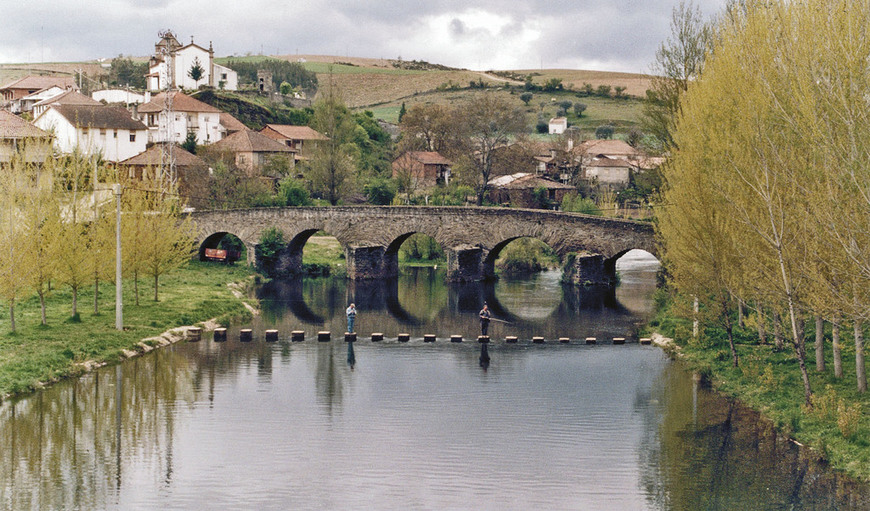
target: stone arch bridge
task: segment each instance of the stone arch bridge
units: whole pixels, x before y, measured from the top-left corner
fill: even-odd
[[[568,254],[575,252],[573,280],[578,283],[606,284],[614,281],[616,260],[630,249],[641,249],[657,255],[653,226],[648,223],[553,211],[505,208],[397,206],[347,206],[343,207],[297,207],[202,211],[191,213],[198,231],[199,258],[203,258],[205,248],[215,248],[227,233],[235,235],[246,245],[249,265],[254,263],[255,248],[263,232],[272,226],[280,230],[288,244],[281,257],[283,266],[291,271],[302,269],[302,250],[309,237],[319,231],[335,236],[345,250],[348,278],[355,280],[392,277],[398,275],[398,249],[411,234],[422,233],[435,238],[447,255],[447,279],[454,281],[482,280],[494,276],[494,264],[502,248],[519,237],[535,238],[549,245],[563,261]]]

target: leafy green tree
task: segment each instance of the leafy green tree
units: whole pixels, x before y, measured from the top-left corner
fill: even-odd
[[[257,269],[269,277],[275,277],[279,275],[277,274],[281,256],[287,245],[284,239],[283,232],[276,228],[272,227],[265,230],[262,234],[258,243],[255,247]]]
[[[700,9],[691,2],[682,1],[679,5],[673,9],[671,19],[671,35],[658,49],[652,70],[653,77],[643,106],[643,126],[645,131],[658,139],[666,151],[673,145],[673,129],[680,111],[681,97],[689,87],[690,82],[701,74],[707,53],[711,47],[713,40],[713,27],[703,20]]]
[[[279,90],[282,95],[290,95],[293,91],[293,87],[290,83],[286,81],[282,81],[280,85]]]
[[[398,114],[398,123],[402,123],[402,121],[404,117],[407,112],[405,102],[402,102],[399,113]]]
[[[369,203],[379,205],[387,205],[391,204],[396,195],[397,191],[396,184],[392,179],[382,178],[375,178],[365,185],[364,190]]]
[[[597,127],[595,131],[595,135],[597,139],[611,139],[613,136],[615,130],[613,126],[609,124],[605,124]]]
[[[583,114],[587,108],[587,105],[583,103],[575,103],[573,106],[574,112],[577,117],[582,117]]]
[[[110,65],[108,81],[110,85],[119,86],[119,87],[128,86],[138,89],[145,89],[146,85],[146,79],[145,77],[148,73],[148,62],[135,62],[129,58],[124,58],[120,55],[113,59]]]
[[[193,130],[189,130],[184,141],[181,145],[182,148],[191,153],[195,155],[197,148],[197,138],[196,134]]]
[[[187,73],[190,78],[194,80],[198,89],[198,82],[203,78],[205,74],[205,70],[203,66],[198,57],[195,57],[194,61]]]
[[[597,87],[596,90],[595,94],[600,97],[607,98],[611,96],[611,86],[602,84]]]
[[[524,104],[528,106],[531,100],[533,99],[534,95],[530,92],[522,92],[524,93],[520,94],[520,98],[524,103]]]
[[[357,125],[337,88],[330,84],[325,93],[314,105],[314,114],[311,127],[330,138],[320,142],[313,151],[306,175],[311,182],[314,190],[334,206],[353,189],[356,166],[355,157],[359,152],[353,141]]]
[[[278,203],[282,206],[308,206],[312,204],[309,192],[305,187],[303,183],[298,180],[291,177],[287,177],[280,181],[278,192]]]
[[[553,77],[546,81],[542,88],[543,91],[548,92],[553,92],[560,91],[564,89],[562,82],[563,80],[560,78]]]

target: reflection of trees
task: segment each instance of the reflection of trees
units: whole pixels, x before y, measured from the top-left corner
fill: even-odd
[[[663,405],[662,416],[652,412],[647,416],[649,423],[643,449],[640,453],[641,481],[654,508],[661,509],[867,509],[870,505],[870,487],[858,485],[828,469],[782,436],[756,413],[704,389],[697,392],[696,423],[693,417],[692,381],[680,366],[672,366],[657,384],[653,394],[670,397]]]
[[[166,349],[159,353],[133,360],[115,367],[103,369],[80,379],[57,385],[21,401],[5,403],[0,410],[0,501],[6,509],[95,509],[108,507],[107,498],[116,495],[123,482],[122,463],[126,456],[143,445],[162,458],[159,463],[161,478],[168,482],[172,474],[172,439],[174,435],[173,408],[165,403],[193,402],[190,370],[187,359]]]

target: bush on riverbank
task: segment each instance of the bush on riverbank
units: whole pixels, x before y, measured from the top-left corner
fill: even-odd
[[[750,328],[755,320],[754,316],[747,317],[746,328],[734,327],[735,346],[741,363],[734,368],[724,328],[711,323],[701,323],[699,339],[692,338],[692,305],[669,294],[667,290],[660,289],[656,297],[659,311],[649,328],[673,339],[687,363],[717,390],[741,401],[764,414],[782,431],[813,449],[814,453],[830,462],[832,466],[864,481],[870,480],[870,396],[858,392],[854,384],[855,372],[855,349],[846,332],[841,332],[844,378],[836,378],[831,371],[823,372],[809,371],[812,387],[817,390],[813,397],[813,409],[803,406],[804,395],[797,357],[789,346],[777,351],[774,342],[760,343],[757,331]],[[831,332],[829,327],[826,333],[826,367],[833,367],[833,358],[830,346]],[[804,334],[807,339],[815,337],[812,322],[808,322]],[[702,307],[699,316],[704,321],[705,313]],[[738,319],[735,314],[731,321],[736,325]]]
[[[92,310],[79,312],[80,322],[68,322],[70,293],[65,289],[56,289],[47,301],[47,326],[40,326],[40,305],[37,297],[33,296],[18,303],[16,309],[16,333],[9,333],[7,320],[0,335],[0,396],[28,392],[38,387],[39,382],[48,382],[82,373],[82,363],[88,361],[112,363],[121,360],[123,349],[134,349],[140,340],[158,335],[167,330],[215,318],[225,324],[232,318],[243,318],[249,315],[242,302],[233,296],[226,283],[247,280],[252,274],[246,266],[192,262],[185,267],[172,272],[160,281],[160,301],[141,300],[139,306],[133,305],[133,287],[130,281],[124,281],[124,332],[115,330],[114,299],[114,285],[105,283],[100,289],[101,313],[94,315]],[[93,303],[93,287],[78,292],[82,303]]]

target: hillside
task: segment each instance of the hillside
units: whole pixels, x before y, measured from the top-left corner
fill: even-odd
[[[215,59],[220,63],[231,61],[256,61],[270,58],[302,63],[305,68],[316,73],[321,87],[331,81],[341,90],[345,101],[351,108],[372,110],[378,118],[397,123],[399,109],[403,103],[408,107],[418,103],[456,104],[473,99],[482,89],[469,87],[470,83],[484,83],[489,91],[495,89],[526,110],[532,125],[540,118],[548,118],[557,114],[557,102],[568,100],[588,106],[583,116],[578,117],[569,111],[569,123],[590,131],[600,124],[611,123],[621,132],[638,123],[640,116],[640,101],[649,85],[650,77],[646,75],[583,70],[555,69],[481,72],[447,67],[423,62],[320,55],[283,55],[279,56],[233,56]],[[26,75],[54,73],[73,75],[80,69],[89,76],[94,77],[107,71],[100,62],[16,64],[0,64],[0,85]],[[535,85],[542,85],[552,78],[560,78],[567,91],[537,92],[527,106],[519,99],[524,81],[529,75]],[[587,82],[594,88],[603,85],[624,87],[629,98],[619,99],[595,97],[579,97],[576,93]]]

